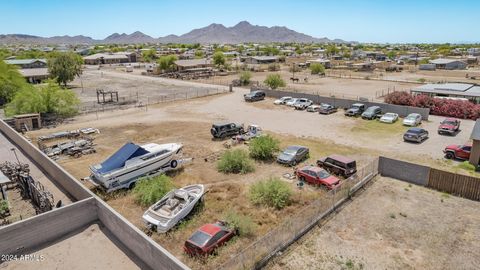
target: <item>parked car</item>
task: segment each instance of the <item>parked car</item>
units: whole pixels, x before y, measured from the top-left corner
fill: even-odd
[[[294,108],[297,110],[304,110],[309,106],[313,104],[313,101],[310,100],[305,98],[299,98],[294,105]]]
[[[308,112],[318,112],[320,108],[320,105],[313,104],[313,105],[308,106],[306,110]]]
[[[286,96],[285,97],[281,97],[281,98],[274,101],[274,104],[277,105],[284,105],[289,101],[293,98],[292,97]]]
[[[315,185],[320,185],[324,186],[328,189],[332,189],[340,186],[340,179],[328,173],[325,169],[315,166],[309,165],[296,170],[295,173],[297,177],[300,181],[309,183]]]
[[[293,107],[299,98],[293,98],[291,99],[285,103],[285,105]]]
[[[428,131],[422,128],[421,128],[413,127],[415,128],[410,128],[403,136],[404,141],[412,142],[416,142],[420,143],[428,139],[429,135]]]
[[[398,114],[394,113],[386,113],[380,118],[380,122],[387,123],[395,123],[398,119]]]
[[[377,118],[381,115],[382,111],[382,109],[378,106],[370,106],[372,107],[368,107],[361,115],[362,119],[372,120],[373,119]]]
[[[228,227],[225,222],[218,221],[218,222],[211,224],[207,224],[202,226],[194,233],[191,236],[187,241],[185,241],[184,248],[184,252],[192,256],[203,255],[208,255],[213,253],[216,248],[222,246],[236,234],[236,231]]]
[[[322,114],[330,114],[334,113],[338,111],[338,108],[337,108],[330,104],[324,103],[323,102],[320,106],[319,113]]]
[[[356,116],[354,117],[361,115],[365,110],[365,105],[361,103],[354,103],[356,104],[352,104],[350,108],[346,110],[345,115],[348,116]]]
[[[442,135],[444,134],[453,135],[457,133],[460,129],[460,125],[461,121],[457,119],[453,118],[445,118],[440,124],[438,128],[438,134]]]
[[[451,145],[447,146],[444,150],[445,158],[450,159],[458,159],[467,160],[470,158],[470,154],[472,146],[471,144],[468,144],[464,145]]]
[[[413,126],[413,127],[421,124],[422,117],[420,114],[416,113],[411,113],[405,117],[403,121],[403,125],[408,126]]]
[[[265,92],[257,90],[258,91],[253,91],[249,93],[244,95],[244,97],[245,101],[250,102],[262,100],[264,100],[266,95]]]
[[[356,165],[356,161],[347,157],[339,155],[331,155],[318,160],[317,161],[317,165],[324,168],[328,171],[338,175],[342,175],[345,177],[349,177],[357,172]]]
[[[227,123],[223,124],[213,124],[211,129],[211,133],[214,138],[222,139],[228,137],[236,135],[243,134],[244,133],[244,129],[243,125],[241,125],[233,123]]]
[[[294,166],[308,157],[309,153],[309,149],[307,147],[301,146],[290,146],[283,150],[282,152],[277,158],[277,162],[283,164]]]

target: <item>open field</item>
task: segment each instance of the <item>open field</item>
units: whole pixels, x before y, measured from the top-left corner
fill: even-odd
[[[34,260],[22,260],[7,262],[0,265],[0,269],[7,269],[11,270],[20,269],[69,269],[73,270],[90,269],[117,269],[121,270],[142,269],[130,259],[110,238],[110,233],[97,224],[93,224],[88,227],[71,235],[68,235],[58,241],[31,254]]]
[[[298,242],[287,249],[282,256],[269,263],[266,269],[411,269],[477,269],[480,262],[478,255],[480,251],[480,217],[479,202],[450,196],[442,193],[389,178],[380,178],[323,224],[311,231]]]
[[[104,112],[97,115],[89,114],[76,117],[73,121],[55,128],[29,132],[28,136],[34,141],[38,136],[57,131],[90,127],[99,128],[101,133],[95,136],[97,153],[76,158],[64,158],[57,161],[79,180],[89,175],[89,166],[100,162],[113,153],[125,143],[131,141],[141,144],[151,142],[157,143],[180,142],[184,144],[184,156],[195,158],[191,164],[186,165],[184,169],[170,174],[176,186],[180,187],[194,183],[206,184],[209,191],[205,196],[205,202],[191,217],[169,233],[163,235],[153,234],[152,238],[194,269],[209,269],[218,266],[231,255],[244,248],[256,238],[264,234],[316,198],[324,192],[310,187],[303,190],[295,190],[292,204],[280,211],[252,205],[247,197],[248,188],[251,183],[273,176],[280,176],[293,170],[273,163],[256,163],[256,172],[244,175],[226,175],[217,172],[215,161],[210,158],[219,156],[225,149],[222,142],[212,140],[209,130],[212,123],[230,121],[248,124],[252,123],[259,124],[264,130],[280,140],[282,147],[293,144],[305,145],[311,149],[311,158],[304,163],[314,163],[316,159],[334,153],[343,154],[356,159],[359,167],[379,154],[452,170],[458,170],[455,162],[447,162],[442,158],[444,145],[451,143],[462,143],[468,140],[474,121],[466,121],[462,123],[463,130],[455,137],[438,136],[435,131],[440,119],[435,117],[421,125],[431,131],[431,138],[420,145],[403,143],[401,137],[406,128],[397,123],[392,125],[346,117],[341,112],[327,116],[295,110],[282,106],[274,106],[271,99],[254,103],[245,103],[242,96],[248,91],[237,87],[234,93],[164,104],[149,106],[148,111],[144,108],[135,108],[119,111]],[[238,237],[220,250],[218,255],[205,261],[192,259],[184,255],[182,249],[183,242],[202,224],[223,218],[229,210],[251,217],[257,227],[252,237]],[[130,191],[120,191],[109,195],[99,194],[114,208],[140,229],[145,229],[141,217],[146,208],[138,205]],[[291,186],[295,188],[295,183],[291,181]]]

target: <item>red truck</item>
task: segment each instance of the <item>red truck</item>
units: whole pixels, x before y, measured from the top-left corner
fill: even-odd
[[[340,186],[340,182],[339,178],[331,175],[325,170],[317,166],[313,166],[309,165],[296,170],[295,173],[297,177],[300,181],[309,183],[315,185],[320,185],[325,186],[328,190],[333,189]]]
[[[445,148],[443,152],[445,153],[445,158],[450,159],[458,159],[467,160],[470,158],[470,154],[472,146],[473,145],[468,144],[464,144],[466,145],[450,145]]]
[[[443,135],[441,134],[455,135],[460,129],[460,120],[453,118],[445,118],[440,124],[438,128],[438,134]]]

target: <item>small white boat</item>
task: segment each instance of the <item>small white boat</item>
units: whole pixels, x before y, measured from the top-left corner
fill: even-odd
[[[169,192],[161,199],[147,210],[142,217],[147,226],[154,229],[160,233],[165,233],[177,224],[182,219],[186,217],[192,210],[197,203],[202,197],[205,191],[203,184],[197,184],[195,185],[190,185],[179,189],[175,189]]]

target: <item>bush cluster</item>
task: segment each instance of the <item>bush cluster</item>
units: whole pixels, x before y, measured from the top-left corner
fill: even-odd
[[[272,160],[275,156],[276,152],[280,151],[279,145],[279,141],[269,135],[265,135],[267,136],[262,136],[252,139],[249,145],[250,156],[255,159],[260,160]]]
[[[254,165],[252,160],[251,160],[247,151],[239,149],[231,150],[224,153],[220,158],[217,164],[217,171],[225,173],[232,173],[239,174],[237,173],[245,174],[254,171]]]
[[[273,207],[277,209],[282,209],[290,203],[292,194],[292,190],[289,184],[283,181],[278,178],[273,177],[267,180],[257,182],[251,185],[249,192],[249,197],[252,203],[259,205],[265,205],[263,206]]]
[[[430,108],[430,114],[435,115],[475,120],[480,117],[480,105],[464,100],[440,99],[431,97],[427,95],[418,95],[414,96],[407,92],[395,92],[388,94],[385,98],[385,102],[391,104],[411,106],[425,108]]]
[[[239,236],[243,236],[248,237],[253,236],[255,229],[256,225],[250,217],[240,214],[235,211],[231,210],[229,210],[225,215],[224,219],[231,227],[235,228],[238,232]]]
[[[149,206],[153,204],[163,197],[167,193],[174,188],[171,178],[163,174],[155,177],[147,177],[142,179],[137,182],[133,190],[135,201],[139,204],[143,206]]]

